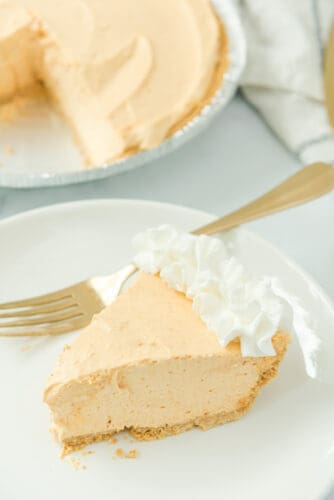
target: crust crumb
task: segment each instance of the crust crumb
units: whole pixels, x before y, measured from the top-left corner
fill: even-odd
[[[87,450],[89,451],[85,451],[81,452],[82,456],[87,456],[95,453],[95,451],[91,450]]]
[[[69,458],[68,461],[73,467],[76,471],[79,470],[81,464],[80,463],[80,459],[78,458],[71,457],[73,458]]]
[[[124,456],[124,452],[122,448],[117,448],[116,451],[116,456],[119,458],[123,458]]]
[[[136,449],[132,449],[126,454],[126,458],[133,459],[137,458],[138,456],[138,451]]]
[[[22,351],[20,352],[27,352],[33,348],[33,346],[31,345],[25,345],[23,346],[22,346],[20,350]]]

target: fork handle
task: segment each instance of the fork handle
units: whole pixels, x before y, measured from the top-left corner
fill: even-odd
[[[192,234],[212,234],[227,230],[246,222],[298,205],[319,197],[333,190],[334,188],[334,168],[330,165],[322,162],[318,162],[305,167],[297,173],[293,175],[269,192],[237,210],[209,224],[196,229]]]

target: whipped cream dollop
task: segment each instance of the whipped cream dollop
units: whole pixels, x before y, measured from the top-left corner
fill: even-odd
[[[241,356],[272,356],[276,354],[271,339],[279,329],[296,333],[303,354],[307,373],[314,379],[317,374],[317,354],[321,341],[315,333],[309,313],[305,310],[299,300],[282,289],[277,278],[263,277],[258,278],[250,274],[234,256],[230,257],[222,240],[203,235],[197,236],[179,231],[168,225],[163,225],[156,228],[149,229],[135,236],[133,243],[135,254],[133,262],[142,271],[153,274],[159,273],[162,279],[172,288],[183,293],[193,301],[193,307],[211,331],[216,333],[221,345],[225,346],[234,339],[240,338]]]

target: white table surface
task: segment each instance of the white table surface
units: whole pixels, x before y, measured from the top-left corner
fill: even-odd
[[[301,164],[280,143],[257,114],[238,96],[204,133],[178,151],[164,158],[131,172],[86,184],[51,188],[24,190],[0,188],[0,218],[45,205],[83,199],[102,198],[134,198],[155,200],[190,206],[219,215],[225,214],[258,196],[296,171]],[[330,296],[334,298],[334,193],[308,204],[249,224],[252,229],[271,241],[317,279]]]
[[[87,184],[53,188],[24,190],[0,188],[0,219],[40,206],[74,200],[98,198],[131,198],[155,200],[190,206],[215,214],[223,215],[258,196],[296,171],[301,165],[280,143],[256,113],[238,96],[204,134],[171,155],[132,172]],[[334,193],[308,204],[249,224],[251,228],[276,245],[316,278],[330,296],[334,299]],[[333,500],[334,495],[327,498]]]

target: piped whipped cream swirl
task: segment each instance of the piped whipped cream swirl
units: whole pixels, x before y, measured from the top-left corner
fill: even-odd
[[[234,339],[239,338],[242,356],[272,356],[276,354],[272,342],[272,338],[278,330],[294,331],[297,336],[304,356],[306,371],[314,379],[317,373],[316,358],[321,343],[314,331],[310,316],[297,299],[284,291],[276,278],[263,277],[259,278],[252,276],[234,256],[230,257],[222,240],[202,235],[198,236],[178,231],[171,226],[165,225],[140,233],[132,240],[135,253],[133,261],[140,270],[153,274],[160,273],[161,278],[172,288],[183,293],[193,301],[193,307],[211,331],[216,333],[221,345],[225,346]]]

